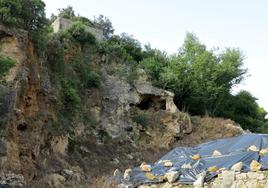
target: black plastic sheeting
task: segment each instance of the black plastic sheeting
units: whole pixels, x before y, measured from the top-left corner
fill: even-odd
[[[193,183],[197,179],[197,175],[203,172],[207,172],[206,176],[204,181],[208,181],[217,176],[217,172],[211,173],[208,172],[208,168],[216,165],[218,169],[222,168],[229,169],[235,164],[239,162],[243,162],[243,166],[242,171],[246,172],[250,170],[250,163],[255,160],[262,164],[262,170],[268,170],[268,155],[260,156],[258,152],[248,151],[249,147],[254,145],[260,150],[268,148],[268,134],[246,134],[241,136],[218,140],[198,145],[194,147],[178,147],[174,149],[161,158],[160,160],[153,164],[151,164],[151,173],[157,177],[153,180],[149,180],[146,176],[146,172],[141,171],[139,167],[132,169],[128,180],[124,180],[124,183],[130,184],[134,186],[138,186],[142,184],[151,183],[158,183],[163,181],[160,177],[165,175],[168,171],[178,171],[180,175],[177,181],[182,183],[189,184]],[[161,160],[170,160],[174,166],[171,167],[165,167]],[[199,154],[201,158],[198,160],[192,160],[192,155]],[[215,150],[219,151],[222,154],[219,156],[211,156]],[[185,169],[181,167],[186,164],[189,164],[193,167]]]

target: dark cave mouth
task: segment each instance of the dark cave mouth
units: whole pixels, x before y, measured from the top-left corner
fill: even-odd
[[[141,110],[150,110],[152,109],[157,111],[160,110],[166,110],[166,100],[162,98],[161,97],[161,96],[150,95],[148,94],[149,95],[145,94],[147,95],[142,95],[141,97],[141,101],[137,104],[130,104],[130,106],[135,106]]]

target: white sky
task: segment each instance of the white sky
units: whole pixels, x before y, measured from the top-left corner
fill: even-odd
[[[134,35],[140,41],[144,44],[150,42],[152,46],[166,51],[170,53],[176,52],[183,42],[186,32],[194,32],[204,44],[210,48],[218,46],[222,49],[225,47],[238,47],[243,51],[246,57],[245,61],[245,65],[249,70],[250,76],[235,90],[244,89],[250,91],[253,95],[259,99],[258,103],[268,111],[268,90],[265,83],[268,82],[268,48],[268,1],[262,0],[202,0],[44,0],[47,6],[47,17],[52,13],[56,13],[58,8],[63,8],[70,5],[74,8],[76,12],[83,16],[90,18],[97,15],[102,14],[106,16],[112,21],[116,34],[124,32]]]

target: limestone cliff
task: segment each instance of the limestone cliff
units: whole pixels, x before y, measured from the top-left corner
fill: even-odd
[[[145,160],[155,160],[161,154],[177,144],[185,144],[185,140],[195,135],[193,139],[200,135],[196,142],[210,138],[202,128],[209,124],[209,120],[194,118],[178,110],[173,101],[174,94],[159,88],[154,87],[143,70],[138,68],[133,71],[132,66],[109,54],[98,52],[93,45],[86,51],[76,44],[64,50],[64,66],[68,66],[68,59],[72,58],[74,52],[78,52],[81,58],[86,57],[86,66],[99,72],[101,76],[100,86],[78,90],[81,97],[81,105],[76,113],[68,113],[73,110],[64,106],[62,82],[58,81],[57,70],[53,72],[49,63],[49,57],[37,55],[27,32],[0,26],[0,55],[8,56],[16,61],[16,65],[9,71],[1,81],[0,92],[1,132],[2,136],[0,146],[1,184],[6,183],[17,186],[26,187],[60,187],[73,186],[79,184],[86,186],[95,181],[97,176],[108,174],[116,168],[136,165]],[[222,126],[220,130],[224,134],[215,136],[222,137],[242,134],[242,130],[231,121],[219,120]],[[66,69],[67,73],[77,75],[83,70],[75,65],[73,69]],[[211,126],[212,130],[218,129]],[[217,128],[217,123],[213,123]]]

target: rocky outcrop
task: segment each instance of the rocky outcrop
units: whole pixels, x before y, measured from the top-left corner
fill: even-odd
[[[140,135],[140,131],[143,130],[148,133],[153,141],[156,137],[158,139],[155,143],[156,145],[166,147],[173,142],[174,138],[185,133],[190,133],[192,130],[191,118],[185,113],[179,111],[173,101],[174,94],[159,88],[153,87],[143,69],[138,69],[136,79],[131,84],[115,74],[109,75],[104,67],[102,70],[103,80],[100,91],[101,98],[101,106],[97,106],[96,113],[100,116],[95,118],[100,120],[101,127],[108,132],[111,137],[118,137],[123,134],[136,135]],[[146,126],[141,127],[141,125],[133,120],[133,116],[141,119],[145,116],[147,116]],[[166,130],[164,136],[162,131],[161,133],[163,140],[160,140],[158,136],[154,136],[154,134],[158,134],[156,127],[161,127]]]
[[[55,116],[53,110],[49,96],[50,88],[48,73],[43,63],[35,63],[38,62],[42,62],[35,54],[33,46],[31,42],[28,38],[28,34],[26,31],[7,28],[1,25],[0,27],[1,47],[0,54],[10,57],[16,61],[16,66],[10,70],[5,79],[5,84],[1,86],[1,93],[6,103],[5,105],[1,107],[7,119],[5,123],[4,139],[3,140],[6,145],[6,161],[2,163],[1,170],[4,173],[11,171],[17,174],[23,174],[26,183],[35,178],[38,172],[36,164],[40,157],[42,148],[45,144],[47,140],[46,133],[43,128],[48,123],[52,121]]]
[[[81,109],[87,118],[74,117],[72,121],[62,116],[57,105],[61,102],[60,87],[57,87],[57,83],[52,82],[49,68],[45,59],[38,57],[26,31],[8,28],[0,25],[0,54],[10,57],[16,61],[16,66],[11,69],[0,86],[0,123],[2,128],[0,132],[2,136],[0,143],[0,179],[16,186],[51,187],[63,187],[67,184],[75,185],[94,181],[96,175],[108,173],[114,169],[140,163],[144,160],[152,160],[158,158],[160,152],[166,151],[180,141],[186,141],[191,142],[191,135],[201,141],[208,138],[206,131],[202,130],[207,121],[193,119],[188,114],[179,111],[173,101],[174,94],[153,86],[143,70],[138,68],[135,77],[130,78],[131,72],[129,64],[116,61],[114,57],[109,59],[99,54],[90,55],[97,58],[92,60],[91,65],[101,73],[102,77],[100,88],[90,88],[83,93]],[[224,121],[224,125],[215,129],[214,137],[224,137],[228,134],[241,134],[240,129],[226,124],[231,123]],[[171,174],[168,179],[172,180],[176,175]]]

